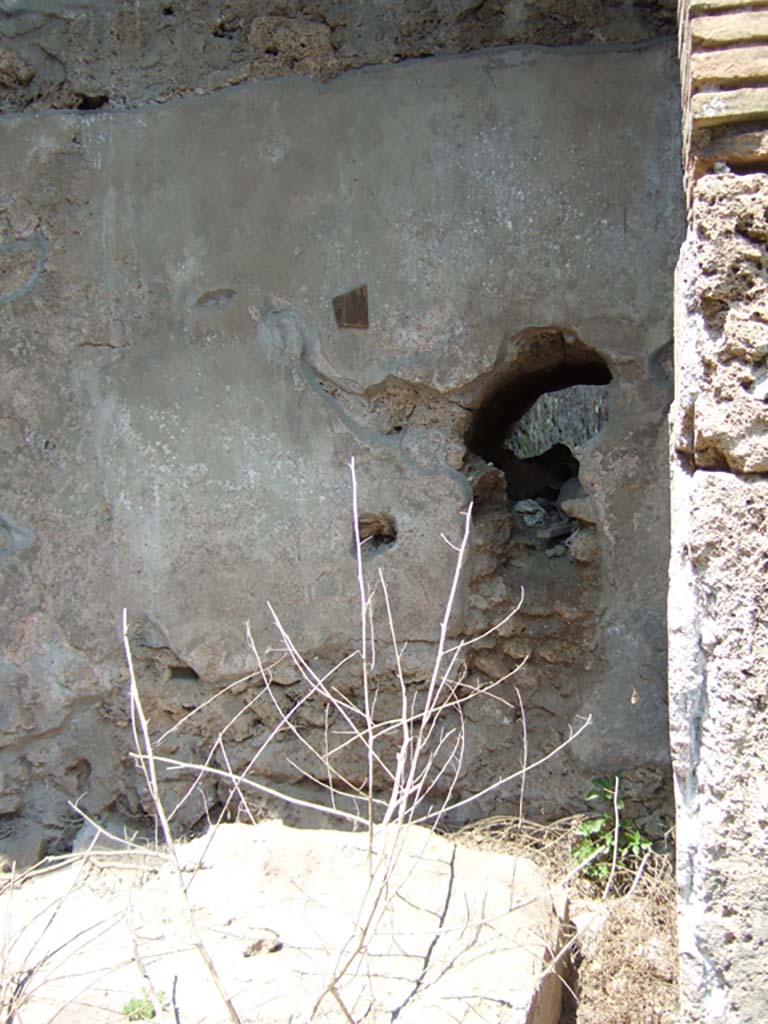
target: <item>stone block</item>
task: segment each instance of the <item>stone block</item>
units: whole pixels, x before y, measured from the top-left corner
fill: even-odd
[[[705,51],[692,54],[690,66],[691,70],[691,79],[694,86],[718,84],[731,84],[768,79],[768,48],[762,45]]]
[[[564,513],[570,517],[584,523],[592,525],[596,524],[598,520],[597,510],[591,498],[573,498],[565,500],[561,504],[561,508]]]
[[[690,0],[689,10],[691,14],[704,13],[714,13],[728,11],[732,11],[736,8],[747,8],[751,10],[763,7],[768,7],[768,0]]]
[[[580,563],[587,564],[593,561],[597,556],[599,552],[599,545],[596,533],[593,529],[579,529],[569,538],[568,547],[571,557],[576,561]]]
[[[28,84],[34,76],[34,71],[20,55],[13,51],[0,47],[0,93],[15,86]]]
[[[698,176],[718,162],[724,162],[733,167],[747,167],[759,164],[768,159],[768,131],[730,132],[699,149],[695,157]]]
[[[768,10],[750,11],[695,17],[691,19],[691,36],[694,49],[700,46],[708,47],[768,39]]]
[[[178,849],[185,881],[203,942],[242,1020],[272,1024],[311,1019],[330,1024],[343,1018],[332,995],[322,990],[339,965],[339,952],[360,934],[356,924],[368,904],[372,915],[365,939],[366,954],[338,978],[336,989],[355,1020],[398,1020],[408,1024],[492,1020],[498,1024],[557,1024],[562,986],[551,964],[560,947],[564,904],[535,865],[521,858],[459,846],[418,826],[373,837],[373,862],[380,872],[371,883],[367,834],[287,828],[271,820],[255,826],[227,825]],[[170,864],[154,859],[155,871],[138,872],[148,855],[135,854],[134,869],[110,871],[108,910],[102,887],[74,884],[77,866],[32,881],[8,904],[0,904],[4,917],[12,908],[14,929],[21,932],[70,888],[54,923],[39,940],[38,956],[66,948],[66,970],[50,971],[34,987],[24,1011],[30,1020],[49,1020],[50,1006],[65,1008],[57,1015],[63,1024],[117,1019],[138,978],[133,956],[136,943],[158,989],[169,989],[158,979],[178,976],[174,996],[181,1019],[221,1021],[222,1000],[195,951],[187,916],[180,909],[178,884]],[[382,898],[374,907],[370,893],[383,878],[378,853],[397,847]],[[103,940],[103,920],[110,914],[109,942]],[[16,945],[12,951],[14,969],[21,954]]]
[[[694,127],[699,128],[768,117],[768,87],[756,87],[714,92],[704,92],[694,95],[691,99],[691,110]]]
[[[727,403],[718,403],[711,398],[702,398],[696,401],[694,425],[694,440],[696,464],[704,468],[727,468],[744,473],[768,473],[768,406],[751,396],[740,400]]]

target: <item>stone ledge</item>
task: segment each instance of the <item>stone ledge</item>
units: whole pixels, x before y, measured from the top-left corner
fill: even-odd
[[[691,38],[694,48],[698,45],[707,46],[717,46],[725,44],[743,43],[760,40],[768,40],[768,10],[751,10],[690,18]]]
[[[718,84],[730,84],[751,82],[755,84],[762,80],[768,80],[768,48],[764,44],[733,49],[717,50],[694,53],[691,58],[691,80],[694,86]]]
[[[768,118],[768,87],[746,88],[716,92],[703,92],[692,96],[690,104],[694,128],[715,126],[735,122]]]
[[[768,0],[691,0],[689,9],[692,14],[698,13],[719,12],[731,11],[735,9],[755,9],[768,7]]]
[[[735,167],[748,167],[754,164],[761,164],[768,159],[768,130],[764,131],[744,132],[737,134],[728,133],[724,138],[717,139],[696,153],[696,162],[701,165],[702,172],[718,161],[726,162]]]
[[[388,857],[386,885],[366,934],[365,951],[339,981],[340,995],[358,1011],[353,1018],[383,1021],[397,1016],[399,1024],[492,1020],[498,1024],[554,1024],[559,1019],[561,984],[551,964],[560,947],[567,902],[530,860],[457,845],[416,825],[398,831],[393,826],[373,836],[373,866],[384,880],[383,858]],[[322,995],[326,978],[334,976],[339,951],[358,939],[360,910],[372,905],[367,834],[290,828],[269,819],[257,825],[226,824],[176,849],[201,938],[243,1021],[278,1024],[290,1021],[342,1021]],[[1,896],[0,911],[8,922],[13,894],[13,932],[29,937],[36,922],[58,902],[56,925],[37,940],[46,961],[57,965],[36,982],[24,1007],[31,1020],[50,1020],[50,1006],[62,1008],[57,1017],[61,1024],[104,1024],[125,1019],[124,1003],[136,986],[135,952],[162,976],[179,979],[173,993],[179,1020],[221,1022],[221,998],[192,946],[189,916],[180,911],[178,885],[167,859],[126,851],[119,869],[105,852],[93,852],[91,863],[109,873],[109,896],[80,880],[81,864],[25,883],[23,891]],[[14,943],[9,967],[26,966],[21,943]],[[54,958],[62,941],[67,947],[66,966]],[[109,922],[108,941],[104,941],[104,916]]]

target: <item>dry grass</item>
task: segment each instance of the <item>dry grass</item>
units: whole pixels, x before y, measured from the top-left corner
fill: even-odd
[[[552,878],[562,879],[572,873],[575,866],[570,850],[576,825],[583,819],[575,817],[547,824],[531,822],[518,817],[495,816],[466,825],[455,833],[453,838],[462,843],[477,848],[512,854],[529,858],[540,867]],[[575,878],[572,884],[579,884]]]
[[[455,838],[472,846],[529,857],[554,879],[567,879],[572,915],[579,924],[572,947],[571,970],[565,976],[574,997],[567,1001],[560,1024],[678,1024],[676,893],[673,865],[669,855],[652,853],[645,859],[641,873],[620,869],[615,886],[623,895],[602,899],[602,884],[573,873],[574,863],[571,852],[581,816],[549,824],[537,824],[515,818],[495,817],[464,827]]]
[[[606,919],[594,936],[582,944],[581,962],[578,966],[578,1024],[676,1024],[678,1015],[676,925],[673,884],[665,890],[659,885],[654,896],[637,894],[613,901]]]

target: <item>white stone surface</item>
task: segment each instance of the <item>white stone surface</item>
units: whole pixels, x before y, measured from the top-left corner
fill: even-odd
[[[562,902],[531,862],[458,846],[423,829],[390,830],[374,839],[374,855],[403,841],[380,901],[371,900],[367,835],[290,829],[274,821],[253,826],[227,825],[180,848],[182,878],[202,940],[242,1021],[257,1024],[305,1023],[337,966],[354,950],[369,908],[374,925],[365,933],[366,956],[354,960],[337,987],[354,1020],[416,1024],[487,1021],[497,1024],[557,1024],[561,983],[548,967],[559,948]],[[135,958],[136,949],[156,989],[174,1000],[183,1024],[213,1024],[227,1019],[226,1010],[198,953],[170,863],[151,858],[133,860],[110,852],[78,878],[77,866],[55,872],[0,897],[0,916],[16,940],[5,968],[52,959],[32,974],[22,1016],[24,1024],[72,1023],[107,1024],[117,1019],[128,1000],[147,988]],[[334,1022],[345,1020],[333,998],[325,997],[312,1020]],[[61,907],[47,928],[42,927],[57,904]]]

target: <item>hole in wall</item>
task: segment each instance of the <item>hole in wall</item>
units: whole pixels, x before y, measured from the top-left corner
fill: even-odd
[[[235,300],[237,293],[234,289],[226,288],[220,288],[206,291],[200,294],[194,303],[194,308],[202,308],[209,309],[229,305]]]
[[[104,94],[93,95],[83,94],[77,94],[77,101],[75,105],[76,109],[85,110],[95,110],[100,109],[108,105],[109,101],[109,97]]]
[[[524,335],[511,365],[499,371],[476,410],[466,438],[467,450],[503,473],[507,507],[522,517],[521,527],[531,529],[539,547],[559,545],[577,528],[577,521],[567,509],[586,496],[579,480],[579,458],[582,447],[602,430],[607,420],[607,387],[612,378],[607,364],[598,354],[580,342],[567,341],[562,332],[549,330]],[[486,495],[476,488],[475,499],[480,512]]]
[[[397,526],[394,517],[388,513],[370,513],[364,512],[358,516],[358,530],[363,554],[372,552],[394,543],[397,538]]]
[[[90,762],[85,758],[79,758],[64,768],[63,776],[63,780],[67,789],[78,796],[83,794],[87,788],[91,776],[92,770]]]
[[[182,665],[170,665],[170,679],[179,682],[199,682],[200,677],[190,666],[181,664]]]
[[[230,18],[221,18],[214,27],[212,31],[212,35],[217,38],[233,39],[237,31],[242,26],[239,18],[235,17]]]

